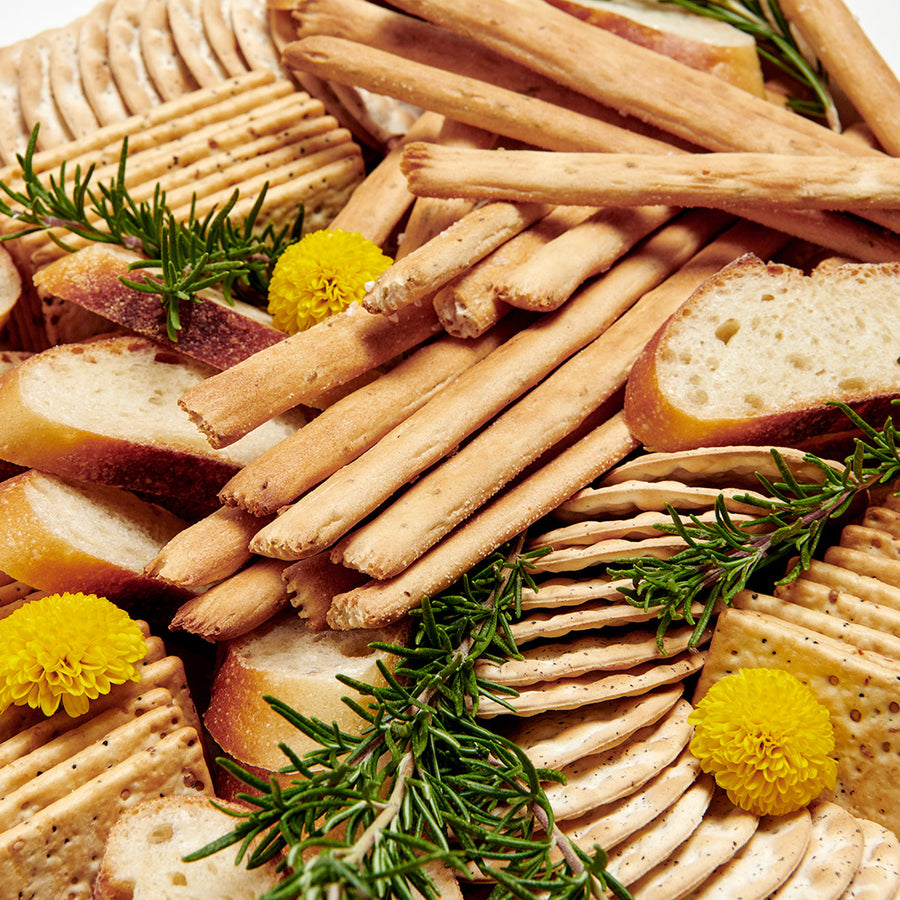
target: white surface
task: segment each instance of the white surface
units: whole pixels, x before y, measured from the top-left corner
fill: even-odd
[[[65,25],[92,9],[100,0],[20,0],[0,0],[3,10],[0,14],[0,43],[9,44],[19,39],[31,36],[47,28]],[[900,0],[845,0],[880,51],[896,72],[900,72]]]

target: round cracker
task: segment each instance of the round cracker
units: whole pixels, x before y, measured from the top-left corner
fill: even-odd
[[[858,869],[841,900],[893,900],[900,889],[900,841],[891,830],[868,819],[858,819],[864,841],[863,856]]]
[[[174,44],[186,67],[200,86],[211,87],[230,76],[214,52],[210,44],[204,28],[200,8],[200,0],[167,0],[168,22]]]
[[[109,62],[108,47],[108,36],[109,18],[116,0],[103,0],[91,12],[80,21],[78,32],[78,58],[79,70],[85,95],[100,126],[119,122],[128,117],[129,113],[113,77]]]
[[[530,567],[536,572],[568,572],[577,571],[594,566],[613,563],[619,560],[650,557],[660,559],[668,559],[687,547],[682,537],[674,535],[662,536],[631,541],[616,539],[604,540],[590,546],[567,547],[554,551],[530,561]]]
[[[29,136],[21,111],[18,92],[18,80],[19,64],[23,41],[0,49],[0,161],[7,165],[15,164],[17,154],[23,154],[27,147]]]
[[[541,581],[536,590],[528,587],[522,589],[522,609],[567,607],[593,600],[620,601],[625,600],[618,587],[627,583],[623,581],[615,581],[603,575],[597,578],[576,580],[569,578],[554,578]]]
[[[239,49],[251,69],[265,69],[279,73],[283,72],[280,56],[270,33],[265,4],[252,0],[231,0],[231,24]]]
[[[178,51],[170,28],[169,17],[166,0],[147,0],[140,14],[139,25],[139,40],[142,59],[155,88],[165,102],[200,87]]]
[[[50,32],[49,81],[52,94],[61,115],[73,136],[78,139],[93,132],[99,127],[98,120],[88,100],[83,87],[78,60],[78,37],[81,26],[80,19],[67,26]]]
[[[144,0],[116,0],[110,12],[107,33],[107,49],[110,68],[116,85],[127,109],[133,114],[144,113],[163,102],[154,85],[142,57],[140,46],[140,18]]]
[[[19,63],[19,101],[26,128],[30,132],[39,125],[37,145],[41,151],[71,141],[72,135],[62,116],[52,93],[50,81],[50,66],[51,42],[56,30],[48,30],[24,42]]]
[[[201,16],[207,40],[224,68],[230,75],[235,76],[247,71],[249,67],[240,50],[237,39],[231,24],[231,0],[201,0]]]

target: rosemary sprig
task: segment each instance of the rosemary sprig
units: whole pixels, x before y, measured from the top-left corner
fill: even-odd
[[[776,0],[662,0],[667,3],[672,3],[696,14],[719,20],[753,36],[756,41],[758,54],[810,92],[812,96],[809,100],[793,97],[788,98],[789,106],[805,116],[824,118],[832,129],[839,130],[840,126],[834,100],[829,87],[827,75],[816,58],[802,48]]]
[[[409,646],[377,645],[398,657],[394,670],[382,665],[386,686],[371,686],[338,676],[369,700],[365,706],[346,700],[368,724],[360,737],[346,733],[334,726],[302,715],[274,698],[267,698],[273,708],[322,746],[300,757],[282,745],[290,764],[280,771],[297,775],[288,787],[258,779],[227,760],[220,763],[262,794],[241,796],[256,808],[240,815],[236,829],[189,857],[198,858],[239,842],[239,857],[254,867],[285,852],[289,874],[264,900],[336,900],[343,897],[412,899],[415,890],[433,900],[439,895],[423,864],[434,860],[456,869],[465,880],[473,867],[495,881],[490,900],[515,897],[525,900],[585,900],[603,897],[606,890],[623,899],[631,895],[605,871],[606,856],[598,847],[591,856],[573,844],[558,830],[541,781],[562,779],[559,772],[536,769],[516,745],[476,720],[480,698],[501,699],[511,691],[477,677],[474,666],[477,659],[502,660],[519,655],[508,628],[512,617],[519,614],[522,584],[531,582],[526,570],[533,553],[520,555],[521,539],[508,556],[499,550],[451,590],[424,602],[416,612]]]
[[[245,219],[235,226],[230,217],[241,194],[236,189],[222,207],[201,218],[197,215],[195,194],[186,220],[178,220],[166,203],[166,194],[158,184],[150,201],[135,202],[126,186],[127,138],[123,141],[116,176],[107,183],[92,185],[95,169],[92,164],[85,172],[78,164],[70,181],[65,163],[44,183],[33,166],[39,128],[35,126],[24,154],[17,157],[22,171],[23,187],[18,191],[0,181],[0,190],[10,201],[0,200],[0,213],[27,227],[0,237],[2,242],[45,230],[56,244],[69,252],[75,249],[53,230],[62,229],[85,240],[120,245],[147,257],[128,268],[143,275],[122,281],[134,289],[159,296],[165,310],[168,339],[176,341],[181,327],[179,308],[182,301],[202,302],[198,292],[218,285],[230,303],[237,289],[250,302],[263,303],[272,266],[285,247],[299,236],[303,221],[302,207],[294,223],[279,230],[270,224],[260,227],[259,220],[267,190],[265,185]]]
[[[763,489],[772,499],[744,495],[737,499],[760,508],[761,515],[739,525],[730,517],[721,495],[717,498],[714,522],[704,523],[692,514],[685,519],[669,506],[672,525],[657,526],[663,531],[680,535],[688,547],[667,559],[640,557],[608,565],[607,573],[632,585],[619,588],[631,604],[645,609],[660,606],[657,629],[659,643],[671,622],[683,620],[694,626],[692,645],[698,642],[718,604],[729,605],[757,571],[787,558],[797,558],[777,584],[789,583],[808,567],[828,523],[844,515],[859,493],[900,478],[897,432],[890,416],[879,432],[844,404],[836,403],[863,434],[855,440],[855,451],[845,459],[843,469],[836,469],[814,454],[806,454],[805,460],[818,466],[824,475],[822,483],[800,484],[775,449],[771,451],[783,480],[777,483],[757,474]],[[702,612],[695,616],[691,605],[702,602]]]

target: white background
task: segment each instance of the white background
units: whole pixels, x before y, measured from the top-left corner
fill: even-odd
[[[67,24],[95,7],[97,0],[0,0],[0,41],[3,45],[10,44],[21,38],[29,37],[47,28]],[[850,9],[854,12],[872,40],[896,72],[900,73],[900,0],[845,0]]]

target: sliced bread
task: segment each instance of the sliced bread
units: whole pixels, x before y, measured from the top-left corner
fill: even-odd
[[[672,450],[731,444],[792,444],[848,425],[847,417],[829,402],[843,401],[880,427],[890,410],[890,401],[900,395],[900,264],[847,264],[815,270],[809,275],[785,265],[766,264],[754,256],[746,254],[703,283],[655,335],[634,364],[626,387],[624,414],[631,432],[651,450]]]
[[[27,359],[0,379],[0,416],[5,424],[0,435],[0,459],[65,477],[120,486],[159,497],[173,497],[214,505],[217,492],[242,466],[295,431],[300,419],[288,416],[271,420],[225,450],[214,450],[176,402],[188,388],[202,381],[215,370],[142,337],[115,335],[88,342],[50,348]]]

